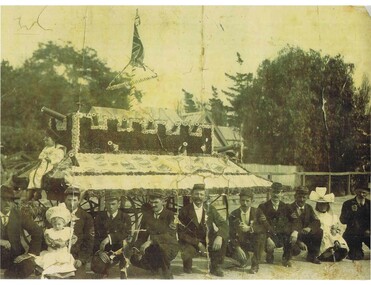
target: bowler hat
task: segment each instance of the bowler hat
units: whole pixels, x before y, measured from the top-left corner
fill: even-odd
[[[1,198],[4,199],[11,200],[15,200],[16,198],[14,194],[14,192],[10,187],[3,185],[1,185]]]
[[[111,201],[116,200],[120,201],[121,197],[117,192],[110,191],[106,191],[105,196],[105,201]]]
[[[278,182],[273,182],[271,186],[272,191],[274,192],[278,192],[282,191],[282,184]]]
[[[357,192],[357,190],[366,191],[370,192],[370,187],[368,183],[366,182],[362,182],[358,183],[355,189]]]
[[[253,191],[250,189],[244,188],[242,189],[241,190],[239,196],[247,196],[253,198]]]
[[[302,194],[304,195],[309,194],[309,189],[305,186],[297,186],[296,188],[295,186],[295,190],[294,188],[296,194]]]

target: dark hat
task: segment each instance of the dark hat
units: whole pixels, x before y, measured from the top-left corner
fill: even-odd
[[[370,186],[368,182],[367,184],[367,180],[366,182],[362,182],[358,183],[355,189],[356,191],[358,190],[362,191],[366,191],[370,192]]]
[[[91,270],[96,273],[101,274],[106,274],[110,266],[111,262],[111,261],[110,257],[107,252],[103,251],[97,251],[94,255],[91,260]]]
[[[46,129],[45,134],[45,136],[50,137],[55,141],[59,140],[60,138],[60,136],[53,130],[49,128],[50,129]]]
[[[205,190],[205,184],[201,183],[199,184],[194,184],[192,191],[193,190]]]
[[[155,189],[151,191],[148,194],[149,198],[152,199],[164,199],[165,197],[165,195],[163,191],[159,189]]]
[[[281,183],[277,182],[273,182],[271,186],[272,191],[275,192],[281,192],[283,188]]]
[[[66,197],[68,195],[73,195],[80,196],[81,193],[79,189],[75,187],[71,186],[69,186],[65,191],[64,193]]]
[[[14,196],[14,192],[10,187],[3,185],[1,185],[1,191],[0,189],[1,194],[1,198],[3,199],[12,200],[16,199],[15,194]]]
[[[250,189],[244,188],[242,189],[241,190],[239,196],[247,196],[251,198],[253,198],[254,195],[252,190]]]
[[[121,195],[120,197],[119,193],[111,191],[106,191],[105,196],[105,201],[111,201],[116,200],[120,201],[121,199]]]
[[[294,188],[296,194],[300,194],[305,195],[309,194],[309,189],[305,186],[297,186],[296,188],[295,186],[295,190]]]

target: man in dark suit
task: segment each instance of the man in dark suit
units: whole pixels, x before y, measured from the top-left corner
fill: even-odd
[[[73,187],[69,187],[64,191],[65,197],[64,203],[61,203],[60,206],[65,206],[72,214],[71,226],[74,230],[73,234],[77,237],[77,241],[72,245],[71,249],[71,253],[75,259],[74,267],[76,267],[75,278],[77,279],[81,279],[85,278],[86,269],[86,265],[90,260],[93,252],[94,238],[95,234],[94,229],[94,222],[92,217],[79,206],[79,202],[81,193],[78,188]]]
[[[214,207],[205,202],[206,200],[205,184],[195,184],[191,193],[192,203],[184,206],[179,213],[178,236],[181,249],[181,255],[183,262],[183,269],[185,273],[192,273],[192,258],[198,254],[205,255],[208,251],[210,258],[211,265],[210,268],[210,274],[212,274],[221,277],[225,276],[220,266],[223,264],[228,238],[228,226],[226,221],[220,215]]]
[[[4,278],[19,279],[26,278],[32,274],[35,268],[34,257],[40,254],[42,239],[42,230],[30,217],[19,212],[14,206],[14,193],[11,188],[1,185],[1,206],[0,210],[1,222],[1,228],[0,232],[1,236],[0,242],[1,248],[0,252],[1,258],[1,268],[6,270],[4,274]],[[27,253],[21,242],[22,230],[26,230],[31,236],[28,252]]]
[[[299,186],[295,188],[295,202],[289,205],[289,221],[292,226],[292,232],[290,236],[291,255],[295,248],[308,251],[307,257],[307,261],[317,264],[321,263],[319,259],[317,258],[319,254],[323,233],[320,222],[313,209],[306,201],[308,198],[309,191],[307,187],[303,186]],[[285,266],[291,267],[291,261],[290,263],[291,256],[288,256]]]
[[[253,201],[254,196],[251,190],[246,189],[242,189],[240,193],[240,207],[232,212],[229,217],[230,241],[232,247],[233,255],[240,263],[241,267],[245,267],[247,264],[249,253],[247,252],[253,252],[253,256],[251,260],[251,268],[248,273],[254,274],[258,272],[261,258],[264,251],[266,236],[266,232],[262,222],[266,220],[261,210],[251,206]]]
[[[111,265],[119,263],[120,271],[120,279],[127,279],[126,265],[126,261],[122,253],[123,241],[129,237],[131,226],[130,217],[125,213],[119,209],[121,201],[121,197],[117,194],[112,192],[107,192],[105,196],[105,211],[98,213],[94,220],[95,233],[94,252],[100,251],[101,252],[114,252],[114,257],[113,262]],[[108,270],[105,272],[97,272],[100,274],[108,275]],[[95,273],[94,267],[91,268]]]
[[[150,209],[144,209],[139,233],[137,239],[134,244],[135,248],[139,249],[139,254],[134,254],[130,260],[132,265],[155,272],[161,269],[161,277],[164,279],[174,279],[170,269],[170,263],[176,256],[179,250],[179,246],[176,237],[176,227],[174,219],[174,213],[164,207],[165,203],[165,198],[162,193],[159,191],[150,195]]]
[[[347,225],[346,229],[343,236],[347,243],[349,248],[348,258],[352,260],[362,260],[364,257],[364,253],[362,249],[362,243],[365,243],[370,249],[370,200],[366,198],[370,192],[370,188],[366,185],[360,185],[355,189],[356,196],[352,199],[345,201],[342,206],[340,218],[341,223]]]
[[[282,261],[285,266],[290,265],[290,262],[287,262],[289,258],[290,254],[290,241],[291,227],[288,221],[288,205],[281,201],[283,193],[282,184],[277,182],[275,182],[271,185],[270,192],[271,199],[270,199],[264,203],[260,204],[258,208],[262,211],[267,220],[262,223],[265,227],[267,233],[266,250],[266,261],[269,265],[274,263],[274,249],[283,247],[283,252]]]

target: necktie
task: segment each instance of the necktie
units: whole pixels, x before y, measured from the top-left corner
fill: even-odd
[[[301,216],[304,210],[304,207],[298,207],[298,212],[300,217]]]
[[[9,220],[9,216],[8,215],[4,215],[3,217],[2,215],[2,222],[3,226],[6,226]]]
[[[160,214],[154,213],[154,215],[155,219],[159,219]]]
[[[242,213],[243,221],[247,226],[249,223],[249,219],[248,212],[244,212],[246,213]]]

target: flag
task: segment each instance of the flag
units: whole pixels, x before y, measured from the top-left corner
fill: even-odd
[[[139,36],[138,30],[137,27],[140,23],[140,19],[138,15],[137,15],[135,19],[134,27],[133,40],[132,48],[131,61],[131,65],[135,67],[143,67],[145,70],[143,62],[144,58],[144,50],[143,45]]]

